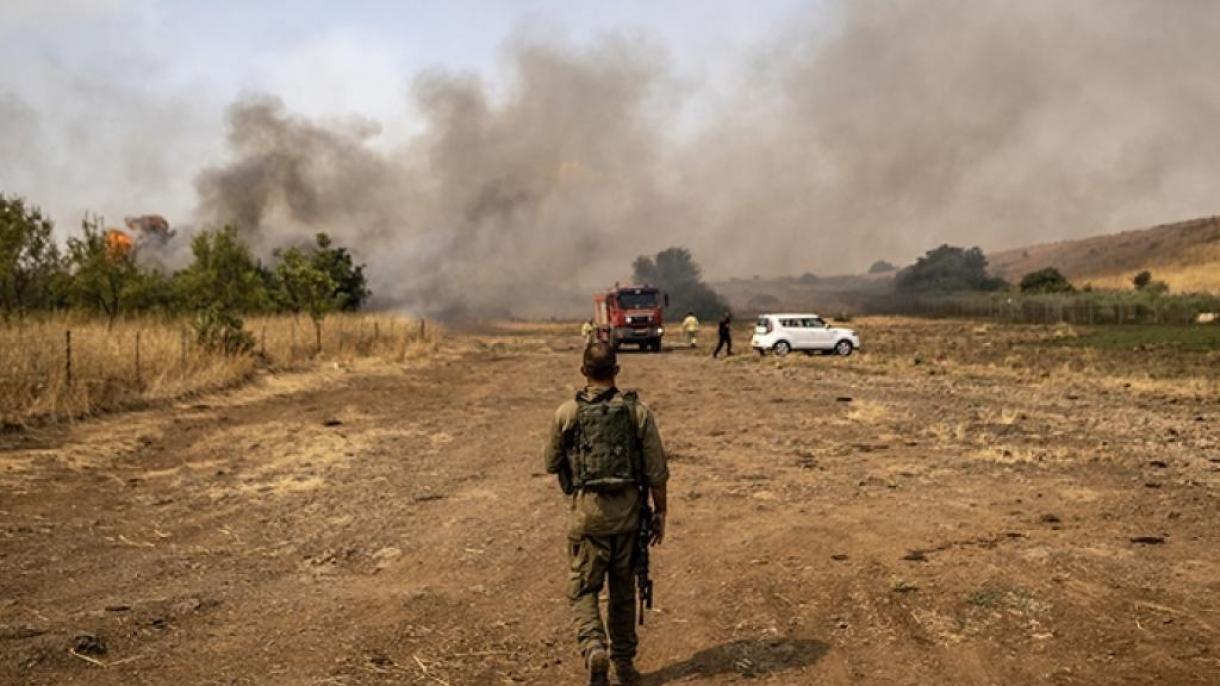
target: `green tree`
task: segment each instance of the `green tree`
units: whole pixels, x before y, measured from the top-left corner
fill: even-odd
[[[26,205],[23,199],[16,196],[10,197],[0,194],[0,312],[6,322],[14,315],[40,309],[48,309],[58,304],[58,285],[62,283],[63,267],[58,247],[52,237],[53,224],[38,208]]]
[[[992,291],[1007,289],[1007,283],[996,277],[989,276],[986,271],[987,260],[980,248],[976,247],[968,249],[946,245],[941,245],[917,259],[916,263],[899,271],[895,278],[895,289],[901,293],[944,293],[962,291]]]
[[[266,309],[270,302],[258,264],[247,245],[241,240],[235,227],[227,226],[222,229],[199,232],[192,240],[193,263],[175,277],[186,304],[196,313],[196,334],[201,344],[231,354],[249,352],[253,347],[253,338],[245,329],[240,314]]]
[[[101,217],[87,217],[82,222],[82,235],[67,238],[68,252],[67,261],[70,272],[69,295],[72,304],[103,314],[107,318],[108,326],[112,325],[121,312],[126,311],[140,274],[133,251],[110,245]]]
[[[330,237],[325,233],[317,233],[316,238],[316,246],[312,253],[310,260],[317,269],[329,276],[334,285],[334,293],[337,309],[344,311],[354,311],[359,309],[371,294],[364,273],[364,265],[357,265],[349,251],[345,248],[334,246]]]
[[[875,261],[869,268],[868,271],[869,274],[885,273],[893,271],[896,269],[896,265],[884,260]]]
[[[728,309],[721,296],[703,282],[700,268],[694,260],[689,250],[681,247],[672,247],[657,253],[655,257],[640,256],[633,262],[633,280],[637,283],[655,285],[669,295],[671,312],[684,312],[691,311],[701,318],[714,318]]]
[[[1027,274],[1022,278],[1019,284],[1020,291],[1024,293],[1069,293],[1075,290],[1071,284],[1056,268],[1048,267]]]
[[[326,315],[340,308],[344,295],[337,293],[337,285],[331,274],[317,264],[316,254],[309,256],[296,247],[277,253],[279,262],[275,270],[277,299],[283,307],[295,313],[307,312],[314,326],[316,351],[321,352],[322,325]]]
[[[1144,270],[1135,275],[1132,280],[1134,287],[1138,290],[1142,290],[1152,282],[1152,276],[1150,271]]]

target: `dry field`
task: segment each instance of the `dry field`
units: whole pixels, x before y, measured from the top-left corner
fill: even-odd
[[[657,604],[643,629],[640,663],[649,684],[1220,684],[1220,359],[1214,351],[1091,348],[1071,329],[877,318],[854,321],[868,348],[852,358],[741,355],[713,362],[703,350],[624,355],[622,385],[638,388],[657,413],[671,460],[671,533],[653,557]],[[569,327],[516,325],[452,335],[430,355],[405,360],[370,358],[288,374],[261,373],[241,388],[79,422],[0,434],[0,684],[570,684],[580,679],[564,601],[563,498],[539,466],[539,444],[553,409],[577,386],[579,341]]]
[[[232,356],[198,347],[189,319],[138,318],[118,321],[112,328],[96,318],[68,315],[53,316],[0,326],[0,428],[76,418],[104,411],[181,398],[187,395],[233,387],[249,379],[259,369],[289,369],[319,361],[342,361],[368,356],[398,361],[427,352],[434,342],[418,322],[387,315],[340,314],[324,321],[321,350],[317,346],[311,322],[306,317],[268,316],[247,318],[245,324],[255,339],[255,356]]]

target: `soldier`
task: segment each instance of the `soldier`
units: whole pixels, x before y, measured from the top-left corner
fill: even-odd
[[[633,662],[637,650],[634,563],[634,549],[640,526],[640,511],[650,493],[654,511],[651,521],[652,545],[660,544],[665,537],[667,464],[654,416],[632,391],[620,392],[615,385],[618,368],[614,347],[598,340],[586,346],[581,370],[588,384],[573,399],[561,405],[555,415],[544,451],[545,471],[559,475],[565,493],[571,496],[568,530],[568,593],[590,686],[609,686],[608,673],[611,662],[620,684],[631,686],[641,683]],[[608,577],[609,585],[607,620],[603,625],[598,603],[599,594]]]
[[[699,322],[693,312],[688,312],[682,323],[682,328],[687,336],[689,347],[696,348],[696,338],[699,327]]]
[[[591,343],[594,339],[595,328],[593,324],[593,320],[590,319],[583,322],[581,328],[581,333],[585,340],[586,344]]]
[[[731,313],[725,312],[718,324],[718,342],[713,354],[713,358],[717,357],[723,347],[727,347],[727,356],[733,355],[731,333]]]

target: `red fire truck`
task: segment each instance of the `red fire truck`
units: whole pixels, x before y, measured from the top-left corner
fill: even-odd
[[[617,348],[626,343],[638,344],[641,350],[660,351],[662,346],[664,306],[668,306],[668,295],[660,292],[658,288],[650,285],[637,285],[621,286],[617,284],[613,288],[594,296],[594,321],[599,339],[611,343]]]

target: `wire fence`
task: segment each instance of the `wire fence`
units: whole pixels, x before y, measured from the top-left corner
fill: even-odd
[[[348,315],[329,316],[318,331],[307,317],[273,316],[248,318],[245,329],[254,337],[254,348],[247,354],[231,354],[200,344],[189,319],[145,319],[120,320],[109,326],[99,321],[66,316],[17,322],[0,327],[0,419],[5,426],[20,425],[38,417],[57,419],[76,416],[134,400],[177,397],[193,392],[224,387],[242,380],[259,368],[290,369],[319,359],[347,360],[373,356],[400,361],[432,344],[433,332],[427,322],[385,315]]]
[[[1135,324],[1187,325],[1214,320],[1209,315],[1220,311],[1220,297],[1207,294],[1172,296],[1161,296],[1138,293],[1085,293],[1027,295],[1007,293],[924,296],[891,296],[874,298],[862,304],[862,310],[870,313],[911,315],[936,318],[966,318],[995,320],[1009,323],[1036,324],[1112,325]]]

